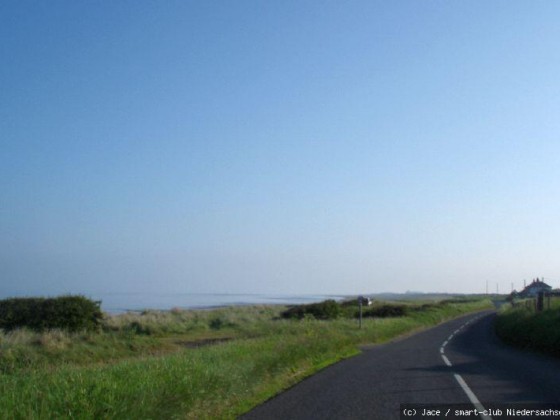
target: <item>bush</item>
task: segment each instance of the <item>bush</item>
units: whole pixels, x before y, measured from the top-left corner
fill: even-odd
[[[151,335],[153,332],[150,326],[145,325],[137,321],[134,321],[125,327],[125,331],[127,331],[135,334],[144,335]]]
[[[70,331],[95,330],[99,328],[102,318],[99,301],[93,301],[83,296],[72,296],[68,295],[54,298],[13,298],[0,301],[0,328],[9,331],[19,328],[24,327],[37,331],[42,331],[50,329],[64,329]]]
[[[385,304],[380,306],[374,307],[363,312],[363,317],[375,317],[379,318],[396,317],[401,317],[406,315],[408,311],[408,307],[403,304]]]
[[[322,302],[311,304],[294,306],[285,311],[281,314],[283,318],[292,319],[303,319],[312,316],[317,319],[334,319],[339,317],[341,313],[340,305],[335,300],[327,300]]]

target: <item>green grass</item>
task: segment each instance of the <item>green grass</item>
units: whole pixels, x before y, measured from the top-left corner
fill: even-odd
[[[50,332],[50,336],[21,331],[19,336],[7,334],[0,336],[0,360],[11,359],[11,365],[3,361],[1,366],[7,366],[0,375],[0,418],[32,419],[53,418],[131,418],[233,418],[311,374],[339,360],[357,354],[359,345],[384,342],[401,334],[427,327],[462,314],[490,307],[489,301],[433,305],[400,318],[370,318],[364,320],[362,329],[358,329],[356,319],[340,319],[325,321],[306,319],[299,321],[277,319],[282,308],[269,307],[231,308],[214,311],[174,311],[163,313],[128,314],[106,320],[105,331],[97,335]],[[179,343],[228,336],[233,341],[199,348],[187,348]]]
[[[560,357],[560,299],[555,299],[551,301],[550,308],[538,313],[534,311],[534,304],[526,305],[523,302],[515,307],[508,306],[503,308],[498,315],[496,323],[496,333],[505,342],[518,347],[537,351]]]

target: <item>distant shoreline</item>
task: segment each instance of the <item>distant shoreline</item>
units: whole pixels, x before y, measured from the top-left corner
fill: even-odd
[[[114,314],[130,312],[157,311],[169,311],[175,308],[182,310],[210,310],[228,307],[262,305],[290,305],[312,303],[330,299],[338,300],[350,299],[353,295],[290,295],[224,294],[193,294],[173,295],[169,294],[153,295],[119,293],[102,296],[91,295],[92,299],[102,301],[101,308],[103,312]]]
[[[158,295],[137,293],[115,293],[103,296],[93,295],[88,297],[102,302],[101,307],[103,312],[114,314],[130,312],[157,311],[169,311],[175,308],[182,310],[210,310],[228,307],[262,305],[292,305],[313,303],[331,299],[338,301],[355,298],[358,294],[335,295],[327,294],[323,295],[319,294],[292,295],[284,294],[225,294],[221,293],[175,294],[162,294]],[[407,292],[409,293],[364,293],[363,295],[375,300],[407,300],[428,299],[432,300],[445,299],[457,296],[482,296],[482,294],[434,293]]]

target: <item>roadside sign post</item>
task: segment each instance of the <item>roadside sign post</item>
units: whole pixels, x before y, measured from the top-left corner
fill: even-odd
[[[363,310],[362,308],[364,303],[367,305],[369,305],[371,304],[371,300],[370,299],[363,296],[359,296],[358,298],[359,310],[359,326],[360,330],[362,328],[362,324]]]
[[[362,297],[361,295],[358,299],[359,307],[359,327],[361,330],[362,326]]]

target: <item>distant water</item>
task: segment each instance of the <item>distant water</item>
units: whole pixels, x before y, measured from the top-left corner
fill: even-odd
[[[102,301],[101,307],[104,312],[117,313],[129,311],[139,311],[147,309],[168,310],[172,308],[199,309],[226,306],[234,306],[264,304],[301,304],[317,302],[328,299],[341,300],[346,296],[336,295],[278,295],[256,294],[155,294],[133,293],[114,293],[103,295],[90,295],[89,298]]]

